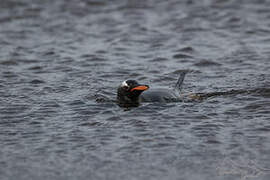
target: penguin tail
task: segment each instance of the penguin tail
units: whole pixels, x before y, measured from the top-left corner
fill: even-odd
[[[182,70],[184,71],[180,72],[180,74],[176,84],[175,85],[174,89],[176,92],[180,92],[181,91],[184,80],[185,77],[188,71],[189,70]]]

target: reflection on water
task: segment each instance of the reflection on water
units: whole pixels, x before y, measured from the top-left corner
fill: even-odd
[[[109,179],[185,179],[253,179],[268,180],[270,176],[269,107],[270,28],[270,6],[269,1],[237,0],[223,1],[212,0],[196,1],[185,0],[155,1],[93,1],[79,0],[69,1],[13,0],[0,2],[0,171],[0,179]],[[186,69],[190,70],[185,80],[183,88],[184,101],[165,104],[145,103],[138,107],[126,110],[118,106],[115,102],[117,86],[125,79],[134,79],[154,87],[172,88],[177,80],[179,73]]]

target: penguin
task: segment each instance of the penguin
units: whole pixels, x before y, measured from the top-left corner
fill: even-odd
[[[117,101],[119,106],[124,107],[136,107],[140,105],[140,103],[147,102],[155,102],[159,103],[174,102],[181,101],[181,98],[180,93],[185,76],[187,72],[183,71],[184,72],[181,72],[177,82],[174,88],[173,89],[159,88],[150,88],[149,85],[141,84],[136,81],[137,80],[126,80],[122,82],[118,88],[117,93]]]

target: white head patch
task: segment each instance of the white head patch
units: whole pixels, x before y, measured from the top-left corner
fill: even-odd
[[[129,87],[127,83],[125,82],[127,81],[123,81],[121,85],[121,87]]]

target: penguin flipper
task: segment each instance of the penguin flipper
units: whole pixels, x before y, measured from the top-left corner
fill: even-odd
[[[176,92],[180,92],[181,91],[185,76],[186,75],[188,71],[184,70],[186,71],[182,71],[179,76],[177,83],[175,85],[174,89]]]

